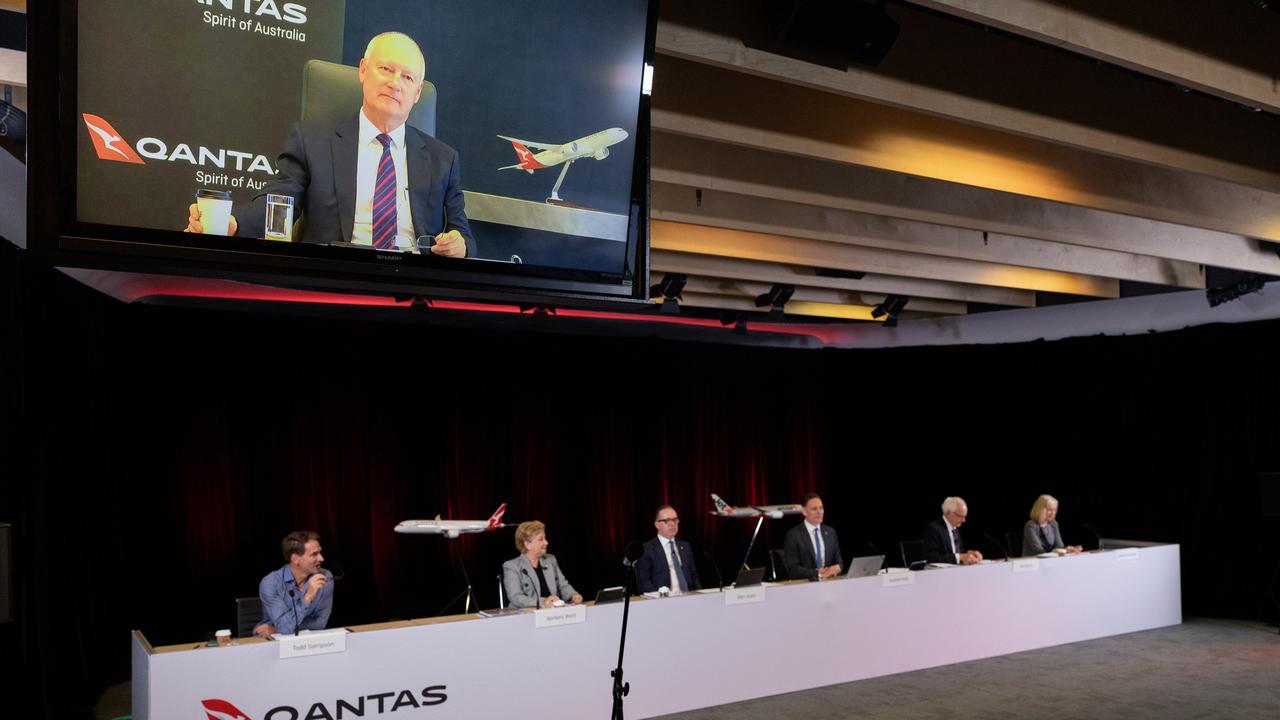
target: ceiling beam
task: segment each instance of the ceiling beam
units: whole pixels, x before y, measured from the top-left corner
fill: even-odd
[[[917,111],[1113,156],[1216,177],[1230,182],[1280,192],[1280,147],[1274,147],[1275,118],[1242,111],[1238,107],[1065,53],[1055,53],[1011,38],[902,6],[891,7],[893,16],[904,28],[887,59],[877,69],[858,65],[835,69],[746,47],[740,38],[724,31],[670,19],[699,8],[713,26],[725,24],[699,5],[665,4],[657,32],[657,49],[660,54],[839,95]],[[664,92],[668,74],[655,74],[655,98]],[[938,62],[939,57],[962,58],[955,62]]]
[[[814,239],[876,248],[1008,264],[1186,288],[1205,288],[1204,271],[1199,264],[1175,261],[1004,234],[992,234],[976,230],[856,212],[836,208],[794,203],[767,197],[743,195],[656,182],[652,186],[652,218]]]
[[[1034,291],[988,286],[953,283],[926,279],[868,274],[859,279],[817,275],[814,269],[783,264],[728,257],[722,257],[653,249],[650,256],[650,266],[656,272],[727,278],[737,278],[772,284],[778,283],[884,295],[902,295],[915,298],[926,298],[1018,307],[1035,307]]]
[[[787,316],[817,317],[846,320],[879,321],[872,316],[872,306],[841,305],[801,301],[788,303],[786,311]],[[752,299],[737,296],[707,293],[688,292],[684,294],[680,302],[682,306],[733,311],[747,314],[746,319],[756,319],[750,315],[761,315],[767,312],[767,308],[756,307]],[[929,317],[909,310],[904,310],[898,317],[903,320]],[[661,298],[654,298],[660,304],[665,301]]]
[[[841,269],[891,275],[903,275],[952,282],[998,286],[1092,297],[1119,297],[1119,282],[1112,279],[958,259],[881,250],[806,239],[699,226],[656,220],[650,224],[651,246],[656,249]]]
[[[747,151],[731,145],[664,132],[653,133],[651,172],[653,181],[836,208],[1097,248],[1280,276],[1280,257],[1252,238],[982,189],[953,183],[765,151]],[[1276,220],[1274,235],[1280,235],[1280,219]]]
[[[862,166],[1219,231],[1280,241],[1280,194],[1098,154],[910,111],[837,96],[670,58],[659,58],[657,73],[667,77],[660,92],[655,89],[651,119],[653,129],[748,147]]]
[[[749,298],[753,303],[756,298],[769,292],[774,284],[739,279],[695,276],[686,276],[685,291],[700,294],[715,294]],[[884,302],[886,296],[881,294],[853,292],[833,289],[796,286],[793,296],[786,306],[790,308],[792,302],[806,302],[833,305],[874,306]],[[911,297],[908,304],[913,311],[937,315],[967,315],[968,309],[966,303]],[[666,273],[658,273],[655,280],[659,283]],[[762,311],[768,311],[768,306],[758,307]]]
[[[1086,13],[1064,4],[1037,0],[912,0],[915,4],[1028,37],[1131,70],[1274,113],[1280,113],[1280,90],[1276,76],[1231,63]],[[1166,3],[1150,8],[1154,12],[1177,12]],[[1195,16],[1187,16],[1188,22],[1195,22]]]

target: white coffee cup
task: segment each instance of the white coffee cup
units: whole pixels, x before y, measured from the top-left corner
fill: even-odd
[[[231,631],[228,629],[220,629],[215,632],[215,637],[216,641],[219,646],[228,646],[232,644]]]
[[[202,189],[196,191],[196,201],[204,234],[226,236],[228,231],[232,209],[232,200],[230,191]]]

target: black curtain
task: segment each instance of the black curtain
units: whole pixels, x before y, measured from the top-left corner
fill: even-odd
[[[1259,471],[1276,470],[1278,384],[1267,368],[1274,322],[1206,327],[1146,337],[1098,338],[1009,346],[856,351],[779,349],[435,327],[427,325],[118,304],[4,246],[1,325],[4,423],[0,521],[14,521],[17,623],[0,626],[8,678],[18,678],[31,717],[78,717],[105,686],[128,679],[128,630],[139,628],[156,644],[197,641],[232,623],[234,597],[254,595],[259,577],[282,562],[277,543],[291,529],[318,529],[330,564],[340,570],[333,623],[346,625],[436,614],[463,589],[457,556],[469,569],[481,607],[496,605],[495,576],[515,551],[510,530],[454,540],[392,533],[400,520],[435,516],[483,518],[505,500],[508,520],[540,519],[570,579],[585,595],[621,582],[620,557],[627,542],[651,536],[653,507],[671,501],[683,518],[681,534],[709,552],[727,577],[740,562],[754,524],[709,516],[711,491],[739,504],[793,502],[810,489],[821,493],[847,558],[880,550],[896,561],[898,540],[918,537],[946,494],[969,500],[968,541],[990,555],[1000,554],[992,538],[1019,528],[1038,493],[1054,493],[1069,542],[1093,544],[1084,522],[1108,536],[1180,542],[1185,613],[1256,619],[1268,612],[1264,594],[1275,563],[1267,541],[1280,527],[1259,498]],[[761,564],[795,519],[766,523],[750,564]],[[702,560],[703,581],[715,580],[710,561]]]

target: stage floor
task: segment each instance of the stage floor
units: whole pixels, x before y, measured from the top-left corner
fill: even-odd
[[[1077,718],[1131,720],[1138,718],[1220,718],[1273,720],[1280,716],[1280,639],[1276,627],[1254,622],[1189,618],[1179,625],[933,668],[662,716],[663,720],[773,720],[780,717],[802,717],[806,720],[867,719],[882,720],[979,717],[984,719]],[[946,628],[939,627],[938,643],[946,643]]]

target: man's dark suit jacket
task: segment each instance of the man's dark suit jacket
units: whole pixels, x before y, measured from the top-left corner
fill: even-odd
[[[843,564],[837,536],[835,530],[825,524],[820,526],[823,546],[824,557],[821,563],[817,563],[812,539],[807,530],[806,526],[803,522],[788,531],[784,539],[784,562],[790,579],[818,578],[818,568],[839,564],[843,570]]]
[[[949,539],[950,530],[943,518],[939,518],[925,526],[923,534],[923,550],[926,561],[933,563],[943,563],[956,564],[956,558],[951,549],[951,543]],[[956,553],[965,553],[966,549],[961,538],[956,544]]]
[[[671,585],[669,565],[663,543],[655,536],[643,545],[644,553],[636,565],[638,590],[642,593],[655,592],[660,587]],[[678,538],[675,540],[684,573],[687,590],[702,589],[695,561],[690,543]]]
[[[266,194],[285,194],[295,197],[295,220],[305,218],[302,241],[314,243],[351,242],[354,222],[359,129],[358,114],[336,126],[319,122],[293,123],[284,148],[277,160],[277,174],[254,200],[237,206],[234,211],[238,224],[237,235],[261,238],[264,233]],[[411,213],[416,238],[456,229],[467,240],[467,257],[477,256],[477,248],[466,216],[460,180],[460,165],[457,152],[447,145],[411,126],[406,126],[405,146]]]

